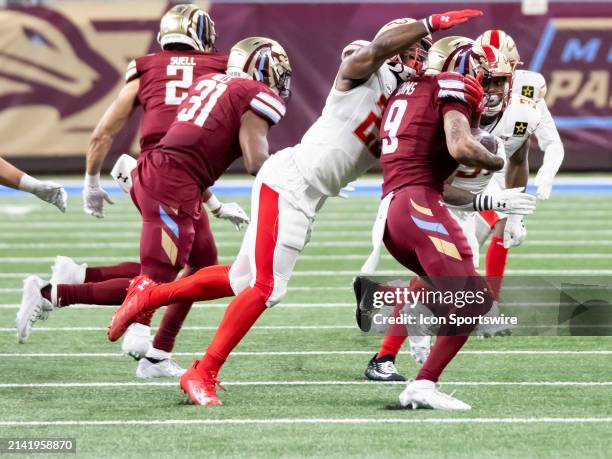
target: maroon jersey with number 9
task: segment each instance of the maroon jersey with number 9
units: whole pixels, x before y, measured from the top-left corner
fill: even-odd
[[[195,51],[164,51],[136,58],[129,63],[125,78],[127,82],[139,77],[138,103],[143,107],[144,112],[141,119],[140,128],[140,146],[143,153],[152,150],[165,134],[175,117],[178,106],[184,100],[193,81],[202,76],[213,72],[225,73],[228,55]]]
[[[452,110],[460,111],[470,120],[472,109],[464,97],[463,76],[453,73],[443,73],[439,75],[417,77],[402,84],[390,99],[383,116],[381,127],[381,136],[382,148],[381,161],[383,173],[383,195],[406,186],[423,186],[432,188],[441,193],[446,180],[458,165],[447,149],[443,123],[444,114]]]

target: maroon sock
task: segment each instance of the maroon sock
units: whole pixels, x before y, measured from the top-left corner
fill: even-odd
[[[130,279],[139,275],[141,268],[140,263],[132,262],[124,262],[114,266],[92,267],[87,267],[85,274],[85,282],[100,282],[112,279],[123,278],[130,278]]]
[[[417,380],[424,379],[437,382],[441,374],[445,368],[460,350],[467,340],[469,336],[438,336],[428,358],[416,377]]]
[[[57,285],[57,292],[58,306],[61,307],[75,304],[120,305],[125,298],[131,278],[119,278],[102,282],[79,284],[76,285],[62,284]]]
[[[193,303],[176,303],[171,305],[166,309],[159,327],[154,337],[153,346],[156,349],[162,350],[166,352],[172,352],[175,343],[176,337],[181,329],[184,321],[190,310]]]

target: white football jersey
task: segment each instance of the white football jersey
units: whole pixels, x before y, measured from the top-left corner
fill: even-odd
[[[314,188],[326,196],[336,196],[343,187],[363,174],[378,161],[377,157],[380,140],[379,125],[388,99],[397,86],[397,78],[387,65],[383,66],[361,85],[343,93],[332,87],[321,115],[304,135],[300,143],[294,148],[294,161],[308,183]]]
[[[541,114],[532,100],[516,94],[512,94],[510,102],[499,121],[483,128],[502,140],[506,155],[509,159],[519,149],[540,124]],[[476,194],[482,192],[488,185],[494,174],[489,171],[477,168],[460,165],[453,181],[452,185]]]
[[[526,70],[516,70],[513,75],[512,88],[512,93],[526,97],[537,103],[539,101],[544,98],[547,88],[544,77],[539,73]]]

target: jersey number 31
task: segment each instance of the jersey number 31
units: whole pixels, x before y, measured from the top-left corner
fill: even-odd
[[[193,121],[194,124],[202,127],[221,95],[226,91],[227,87],[224,80],[225,75],[216,75],[210,79],[200,80],[195,87],[192,95],[187,102],[188,105],[181,109],[178,113],[177,120],[183,122]]]

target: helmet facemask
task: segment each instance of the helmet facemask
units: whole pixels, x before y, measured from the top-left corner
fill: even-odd
[[[489,66],[490,72],[487,77],[483,78],[481,83],[485,92],[483,117],[495,117],[504,111],[509,101],[511,90],[513,69],[505,55],[493,47],[486,45],[482,47],[486,54]]]

